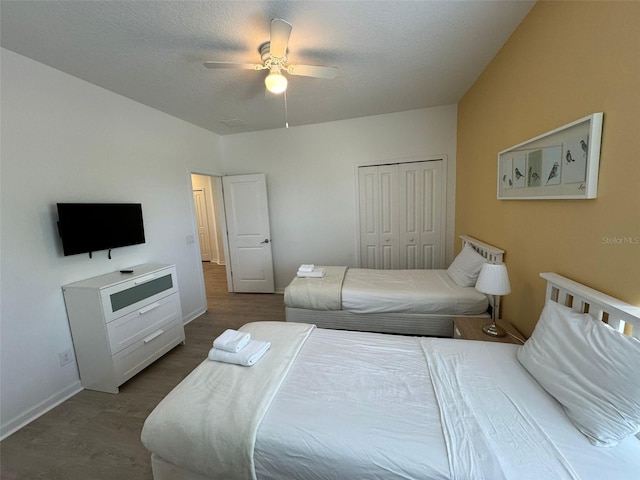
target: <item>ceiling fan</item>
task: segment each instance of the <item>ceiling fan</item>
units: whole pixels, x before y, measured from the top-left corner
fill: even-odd
[[[286,65],[289,38],[292,30],[292,25],[281,19],[271,19],[270,40],[260,45],[259,50],[263,64],[205,61],[204,66],[211,69],[218,69],[222,68],[256,70],[270,70],[265,79],[265,84],[268,91],[277,94],[283,93],[287,89],[288,81],[282,72],[292,75],[306,76],[327,79],[335,79],[338,75],[338,69],[334,67],[306,65]]]

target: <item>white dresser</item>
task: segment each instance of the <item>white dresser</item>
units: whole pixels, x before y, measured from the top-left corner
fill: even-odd
[[[177,345],[184,342],[185,338],[175,266],[160,264],[144,264],[130,268],[132,273],[114,272],[63,286],[64,297],[73,339],[75,352],[83,388],[118,394],[120,385]]]

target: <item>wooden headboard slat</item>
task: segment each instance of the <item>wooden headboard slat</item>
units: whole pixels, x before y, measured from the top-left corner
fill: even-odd
[[[478,240],[472,237],[465,235],[461,235],[462,242],[463,248],[468,244],[477,251],[485,258],[491,262],[498,263],[502,263],[505,251],[503,250]]]
[[[476,251],[490,262],[497,263],[502,263],[504,256],[504,250],[480,241],[472,237],[465,235],[461,235],[463,249],[467,245],[471,246]],[[495,310],[496,318],[501,318],[500,313],[500,296],[495,297],[491,296],[488,296],[491,308]],[[494,302],[494,297],[495,299],[495,305]]]
[[[546,299],[567,305],[567,297],[573,297],[573,306],[579,305],[583,312],[587,312],[594,318],[600,321],[604,320],[613,328],[626,334],[640,339],[640,308],[629,304],[555,273],[546,272],[539,275],[547,281],[547,290]]]

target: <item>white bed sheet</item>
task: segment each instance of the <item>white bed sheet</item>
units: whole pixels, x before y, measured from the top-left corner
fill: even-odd
[[[488,305],[488,298],[473,287],[459,287],[451,279],[445,270],[380,270],[349,268],[344,279],[342,291],[342,309],[357,313],[403,313],[459,315],[474,315],[486,312]]]
[[[297,478],[325,480],[351,478],[384,479],[450,479],[445,441],[440,424],[439,411],[418,338],[316,329],[306,342],[258,430],[254,456],[258,480]],[[491,370],[506,379],[522,404],[533,416],[582,480],[626,480],[637,477],[640,467],[640,440],[630,437],[613,448],[595,448],[570,422],[557,402],[544,391],[516,360],[517,345],[458,340],[438,339],[439,342],[459,342],[481,371]]]

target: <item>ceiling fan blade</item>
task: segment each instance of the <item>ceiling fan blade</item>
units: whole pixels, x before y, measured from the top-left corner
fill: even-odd
[[[231,62],[207,61],[203,63],[205,67],[211,69],[240,69],[257,70],[261,70],[265,68],[264,65],[260,64],[237,63]]]
[[[271,23],[270,40],[270,54],[273,56],[282,58],[286,55],[288,43],[292,29],[292,25],[281,19],[272,19]]]
[[[290,75],[306,76],[327,79],[335,79],[339,74],[339,70],[335,67],[320,66],[304,65],[289,65],[286,69]]]

